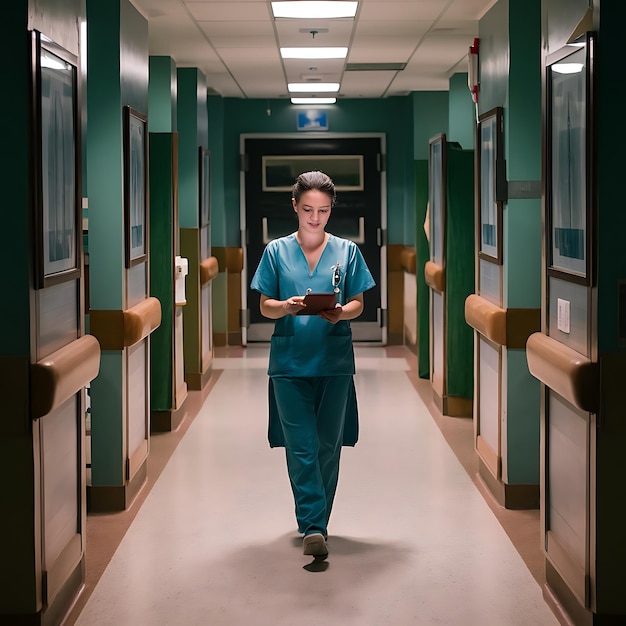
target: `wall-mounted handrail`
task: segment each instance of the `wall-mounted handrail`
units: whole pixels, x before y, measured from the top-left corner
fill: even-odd
[[[31,400],[31,415],[33,419],[41,418],[54,410],[85,386],[98,375],[100,363],[100,346],[97,339],[91,335],[84,335],[30,366],[31,374],[30,396]]]
[[[414,248],[404,248],[400,254],[402,267],[407,273],[415,275],[417,270],[417,257],[416,252]]]
[[[211,256],[200,263],[200,283],[202,287],[207,284],[211,281],[218,275],[219,271],[219,265],[218,260],[215,256]]]
[[[154,297],[148,297],[129,309],[124,311],[124,347],[128,347],[133,346],[153,332],[161,324],[161,305],[159,300]]]
[[[506,345],[506,310],[499,307],[480,296],[476,294],[471,294],[466,298],[464,310],[466,323],[473,328],[486,338],[498,345]]]
[[[445,269],[441,266],[429,260],[424,267],[424,271],[425,281],[427,285],[437,292],[442,293],[445,291]]]
[[[102,350],[122,350],[127,347],[131,347],[152,333],[161,324],[161,303],[156,297],[148,297],[129,309],[121,311],[117,310],[90,310],[90,332],[98,339]]]
[[[538,331],[529,336],[526,346],[526,352],[529,370],[532,375],[569,402],[583,411],[596,413],[598,409],[599,383],[599,375],[598,364],[565,345]]]

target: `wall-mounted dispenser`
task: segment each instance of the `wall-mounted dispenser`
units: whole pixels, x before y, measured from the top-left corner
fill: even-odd
[[[185,278],[188,274],[188,259],[180,256],[175,256],[175,302],[177,306],[181,306],[186,305]]]

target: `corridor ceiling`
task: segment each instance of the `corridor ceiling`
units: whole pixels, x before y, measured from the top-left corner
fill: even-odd
[[[274,99],[291,97],[286,84],[294,82],[311,82],[311,93],[292,94],[300,97],[316,95],[315,82],[340,82],[339,94],[338,98],[381,98],[408,94],[413,91],[447,90],[452,73],[467,71],[467,52],[478,32],[478,21],[497,0],[359,0],[356,17],[324,20],[274,18],[270,0],[130,0],[149,23],[149,55],[171,56],[178,67],[197,67],[206,75],[209,92],[225,97]],[[281,59],[280,47],[348,46],[348,58],[323,60]]]

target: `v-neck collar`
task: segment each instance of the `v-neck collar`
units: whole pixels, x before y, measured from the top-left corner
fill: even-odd
[[[299,250],[305,264],[309,278],[311,278],[316,275],[321,262],[326,252],[329,243],[332,236],[330,233],[326,232],[325,235],[325,241],[324,246],[315,266],[312,271],[310,267],[308,260],[304,251],[297,238],[297,234],[293,232],[293,239],[295,244]]]

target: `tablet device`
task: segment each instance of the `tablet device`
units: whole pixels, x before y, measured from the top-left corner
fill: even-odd
[[[306,306],[307,307],[298,312],[298,315],[317,315],[320,311],[325,310],[333,309],[337,303],[337,298],[334,292],[328,293],[310,293],[306,295],[303,301]]]

